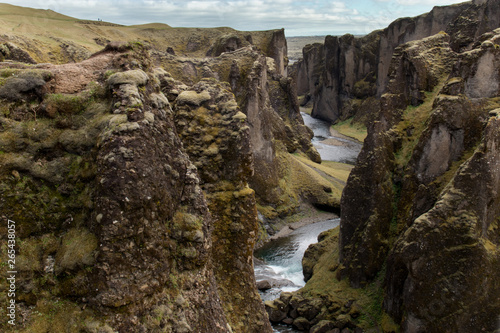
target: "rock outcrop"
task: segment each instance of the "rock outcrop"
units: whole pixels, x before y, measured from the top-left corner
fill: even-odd
[[[217,288],[214,271],[212,251],[212,229],[215,222],[199,184],[200,180],[197,170],[182,147],[169,102],[162,93],[156,76],[138,68],[113,74],[88,84],[85,90],[74,94],[53,93],[63,81],[49,82],[40,102],[28,95],[25,105],[17,101],[4,104],[2,119],[2,217],[16,221],[18,261],[17,292],[17,326],[20,330],[82,330],[90,332],[108,330],[123,332],[164,330],[174,332],[209,331],[215,328],[223,333],[231,331]],[[77,66],[65,74],[58,66],[45,66],[46,69],[18,69],[18,73],[49,72],[52,78],[84,70],[84,66]],[[121,54],[90,60],[96,62],[107,62],[110,67]],[[137,54],[129,53],[138,62],[141,58]],[[50,314],[52,319],[48,321],[42,314]],[[7,83],[16,77],[7,77]],[[12,70],[4,67],[4,73]]]
[[[180,94],[176,100],[175,111],[176,126],[188,154],[195,165],[201,177],[200,185],[206,195],[209,209],[215,221],[212,234],[214,245],[211,251],[214,261],[216,281],[221,299],[233,331],[242,332],[263,332],[270,331],[269,321],[264,313],[261,299],[255,288],[256,283],[253,272],[253,251],[259,229],[254,191],[248,187],[248,182],[253,172],[253,157],[250,144],[250,131],[246,115],[240,111],[228,83],[221,83],[214,79],[204,79]]]
[[[368,135],[342,195],[340,227],[320,235],[318,244],[310,246],[303,259],[306,286],[293,294],[283,293],[279,300],[265,303],[271,320],[291,324],[302,331],[342,330],[342,329],[391,332],[497,332],[499,328],[500,299],[498,263],[500,259],[498,174],[500,167],[498,160],[499,90],[500,29],[487,31],[498,26],[498,14],[486,18],[484,13],[498,13],[498,4],[491,1],[478,1],[447,7],[437,7],[429,14],[413,19],[399,19],[386,30],[370,34],[387,44],[388,32],[402,44],[389,47],[392,58],[389,66],[382,68],[379,55],[377,62],[379,77],[365,85],[370,92],[358,103],[379,103],[369,122]],[[306,46],[305,53],[324,61],[338,63],[349,36],[339,38],[327,37],[326,41],[338,49],[327,58],[325,45]],[[331,88],[338,82],[310,61],[316,83],[329,82]],[[429,37],[434,24],[422,24],[436,21],[446,27]],[[380,76],[380,68],[389,73],[385,82]],[[346,76],[342,66],[337,68],[342,81]],[[335,91],[347,91],[347,86],[337,85]],[[315,91],[325,91],[322,84],[318,84]],[[344,107],[353,101],[344,98]],[[305,92],[312,88],[298,86]],[[351,55],[354,64],[358,58]],[[377,92],[383,94],[376,100]],[[338,98],[331,103],[338,105]]]
[[[500,9],[496,1],[472,1],[450,6],[435,6],[431,12],[412,18],[403,18],[397,20],[384,29],[359,38],[349,35],[338,37],[327,36],[323,44],[316,44],[305,47],[303,51],[303,59],[296,64],[295,78],[298,83],[298,95],[308,95],[314,101],[313,116],[332,122],[356,116],[358,121],[366,122],[372,119],[366,113],[366,109],[374,110],[373,101],[367,100],[367,96],[380,97],[387,89],[389,69],[393,52],[397,46],[407,42],[421,39],[443,31],[450,35],[452,39],[450,46],[454,51],[470,50],[481,35],[498,27]]]
[[[312,167],[321,161],[310,141],[313,133],[302,123],[293,82],[284,76],[287,70],[286,43],[283,30],[246,33],[228,29],[166,29],[152,25],[125,29],[113,24],[76,21],[52,12],[46,12],[48,21],[58,20],[69,29],[85,30],[83,40],[92,37],[98,48],[63,39],[56,31],[50,40],[39,39],[29,32],[42,22],[35,20],[26,26],[25,33],[10,32],[2,37],[1,51],[5,61],[0,64],[1,129],[0,134],[0,185],[2,218],[15,221],[18,239],[17,331],[152,332],[271,332],[270,323],[257,290],[253,270],[253,247],[268,234],[258,217],[257,208],[264,212],[270,233],[274,231],[273,221],[300,211],[302,205],[315,205],[338,210],[341,191]],[[309,181],[306,189],[299,188],[298,181],[289,182],[291,171],[295,177],[302,172]],[[2,224],[1,247],[7,249],[6,224]],[[129,41],[105,43],[117,34]],[[64,53],[52,41],[69,45]],[[12,328],[3,322],[0,331]],[[6,262],[6,251],[2,251],[2,261]],[[6,281],[2,279],[1,288],[6,289]],[[8,301],[4,292],[1,302]]]
[[[500,28],[478,37],[471,50],[454,50],[455,38],[443,32],[417,41],[408,42],[396,48],[391,63],[387,92],[381,96],[379,110],[375,115],[356,165],[350,175],[342,197],[340,227],[321,234],[317,243],[309,247],[303,259],[304,275],[307,280],[305,287],[291,294],[283,293],[279,299],[265,304],[271,321],[290,324],[299,330],[311,332],[331,330],[406,332],[497,332],[500,309],[499,266],[500,257],[499,164],[499,82],[500,48],[496,46],[500,38]]]
[[[351,174],[342,198],[342,212],[340,232],[340,260],[339,278],[347,277],[353,287],[368,286],[381,272],[385,277],[385,291],[384,308],[406,332],[438,332],[444,329],[455,332],[484,331],[491,332],[498,328],[499,290],[495,283],[500,277],[498,273],[499,248],[497,223],[500,215],[497,174],[500,167],[497,160],[498,130],[497,107],[500,55],[496,46],[500,31],[496,30],[480,37],[472,50],[460,52],[453,51],[453,37],[443,33],[421,40],[404,44],[396,49],[392,60],[388,90],[381,98],[381,109],[370,131],[356,166]]]

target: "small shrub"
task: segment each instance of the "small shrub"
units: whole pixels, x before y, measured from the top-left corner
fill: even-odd
[[[57,93],[59,94],[50,94],[45,98],[46,108],[46,112],[50,117],[54,117],[58,114],[76,114],[81,113],[85,109],[87,101],[82,97],[77,95],[63,94]]]
[[[12,101],[16,101],[27,100],[36,98],[41,99],[44,93],[44,89],[43,88],[45,84],[51,77],[51,73],[47,71],[35,70],[26,70],[28,71],[23,71],[18,74],[14,74],[8,77],[2,87],[0,87],[0,97]],[[8,75],[8,72],[3,72],[3,75]]]

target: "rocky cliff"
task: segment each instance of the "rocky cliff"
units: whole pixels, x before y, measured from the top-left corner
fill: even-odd
[[[443,31],[431,36],[398,45],[392,54],[385,91],[377,101],[379,105],[369,125],[367,138],[342,195],[340,228],[320,234],[319,243],[308,248],[303,260],[304,273],[308,281],[304,288],[293,294],[283,293],[279,299],[265,304],[272,321],[291,323],[302,331],[317,332],[339,329],[394,332],[498,332],[500,308],[499,268],[500,253],[498,176],[500,169],[498,158],[500,57],[500,29],[475,35],[488,22],[494,23],[498,15],[491,16],[482,23],[464,15],[474,13],[473,17],[482,17],[485,12],[496,13],[496,3],[485,1],[449,7],[453,16],[458,7],[462,12],[453,25],[457,29],[449,34]],[[432,17],[447,17],[446,8],[434,9]],[[320,46],[310,46],[311,50],[321,50]]]
[[[303,51],[303,59],[297,63],[295,74],[299,95],[306,95],[314,101],[313,116],[335,123],[338,118],[342,120],[355,116],[358,121],[365,122],[370,121],[370,115],[377,107],[368,96],[379,97],[387,90],[389,68],[393,52],[398,45],[436,34],[441,31],[448,33],[452,38],[451,46],[454,51],[470,50],[479,36],[498,27],[500,23],[498,18],[500,9],[496,1],[472,1],[450,6],[436,6],[431,12],[412,18],[403,18],[397,20],[384,29],[359,38],[349,35],[338,37],[327,36],[323,44],[316,44],[305,47]]]
[[[285,31],[239,32],[232,29],[174,29],[167,26],[150,25],[125,28],[104,22],[81,21],[52,12],[2,5],[7,12],[2,38],[0,72],[1,123],[0,138],[0,189],[2,266],[7,262],[7,220],[16,221],[16,327],[3,322],[0,330],[20,332],[82,331],[87,332],[271,332],[270,323],[255,286],[252,252],[257,241],[268,236],[256,209],[260,210],[270,233],[278,227],[272,222],[300,211],[302,205],[338,209],[342,184],[314,168],[321,159],[310,143],[312,133],[301,121],[293,82],[285,76],[287,68]],[[50,24],[59,28],[39,34],[34,32]],[[61,29],[75,32],[75,40],[59,34]],[[7,290],[7,280],[1,279],[1,290]],[[21,19],[20,30],[9,27]],[[2,304],[8,301],[6,292],[1,294]],[[118,37],[127,42],[107,42]],[[307,187],[298,186],[306,178]]]
[[[479,38],[480,42],[471,51],[455,52],[452,48],[452,37],[443,33],[415,42],[406,43],[396,49],[392,62],[388,90],[381,98],[381,110],[372,126],[357,165],[352,172],[342,198],[342,216],[339,240],[339,276],[348,278],[352,286],[361,287],[374,281],[380,274],[384,275],[384,308],[406,332],[436,332],[444,330],[452,332],[493,331],[498,328],[499,292],[495,282],[500,278],[496,266],[499,260],[498,243],[498,184],[496,179],[499,166],[496,160],[498,139],[496,100],[498,96],[498,50],[495,46],[499,32],[495,31]],[[420,100],[417,107],[412,106],[415,100]]]
[[[4,100],[2,108],[2,215],[16,222],[17,242],[17,314],[15,331],[49,332],[54,331],[169,331],[174,332],[207,331],[216,326],[222,331],[231,331],[216,286],[212,253],[212,230],[215,219],[209,212],[207,203],[200,187],[198,172],[183,148],[175,126],[172,108],[162,92],[157,78],[142,59],[140,50],[129,50],[126,57],[134,59],[139,68],[116,72],[108,77],[102,70],[85,77],[86,70],[95,66],[112,70],[122,61],[123,53],[106,53],[77,65],[67,66],[46,65],[30,68],[20,64],[13,70],[10,64],[3,64],[2,73],[7,77],[1,89]],[[81,74],[78,84],[87,87],[68,94],[66,81],[75,74]],[[14,327],[3,324],[6,331]]]

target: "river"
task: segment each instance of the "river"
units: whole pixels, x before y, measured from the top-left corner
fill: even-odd
[[[302,268],[302,259],[306,250],[310,244],[317,242],[318,235],[322,232],[333,228],[339,225],[340,219],[332,219],[311,224],[298,228],[288,235],[267,243],[253,254],[258,259],[255,263],[255,273],[257,281],[265,280],[269,280],[276,285],[272,288],[260,293],[263,300],[272,300],[278,297],[282,291],[294,291],[299,289],[305,285]],[[284,325],[273,325],[274,332],[299,332],[291,327]]]
[[[307,113],[301,112],[305,125],[312,129],[314,133],[314,136],[312,142],[315,147],[324,161],[331,161],[345,163],[354,165],[358,155],[362,147],[361,143],[355,140],[340,134],[334,134],[329,123],[318,119],[313,118],[309,115]]]
[[[340,219],[332,219],[311,224],[298,228],[288,235],[269,242],[255,252],[255,274],[258,284],[267,281],[269,289],[260,293],[263,301],[276,299],[282,291],[296,291],[305,285],[302,268],[302,260],[304,253],[309,245],[317,242],[317,238],[320,233],[339,225]],[[321,155],[322,160],[354,164],[362,146],[358,141],[339,135],[330,130],[331,126],[326,122],[313,118],[305,113],[301,112],[304,122],[314,133],[313,144]],[[291,327],[284,325],[273,325],[274,332],[299,332]]]

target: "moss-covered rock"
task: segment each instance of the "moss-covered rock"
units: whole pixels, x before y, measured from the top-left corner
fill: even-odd
[[[0,98],[6,99],[12,101],[36,99],[40,100],[45,92],[44,87],[46,83],[52,76],[50,72],[45,70],[37,70],[27,70],[13,71],[11,76],[7,77],[4,83],[0,87]]]
[[[210,211],[214,219],[212,236],[214,245],[212,252],[217,259],[214,263],[218,287],[230,325],[234,331],[263,332],[271,329],[255,286],[255,279],[253,275],[253,249],[256,241],[258,227],[254,191],[248,187],[248,181],[253,171],[253,160],[249,143],[249,132],[245,116],[239,109],[227,83],[222,83],[214,79],[203,79],[189,90],[180,94],[175,102],[176,125],[187,152],[196,166],[201,177],[200,184],[206,195]],[[185,99],[188,94],[192,96],[192,100]],[[243,290],[240,286],[250,286]]]
[[[168,102],[148,75],[142,72],[121,72],[109,82],[115,94],[92,95],[93,100],[79,105],[78,111],[73,110],[73,99],[85,95],[48,95],[37,105],[56,109],[54,113],[24,114],[29,119],[20,119],[15,111],[22,102],[6,104],[9,110],[1,118],[3,130],[1,137],[6,149],[0,155],[0,206],[4,215],[15,221],[18,239],[19,273],[17,277],[18,331],[114,331],[145,330],[208,331],[215,327],[221,332],[230,331],[216,288],[211,259],[211,217],[199,185],[199,175],[186,154],[176,132]],[[141,110],[142,119],[131,117],[132,111],[125,109],[126,114],[112,115],[117,101],[111,98],[119,99],[124,108],[131,107],[132,97],[141,102],[133,111]],[[64,80],[65,66],[51,68]],[[102,58],[112,61],[105,53]],[[6,247],[5,237],[0,246]],[[74,315],[68,320],[68,311]],[[1,330],[8,327],[2,322]],[[2,289],[7,282],[2,280]]]
[[[131,70],[129,71],[121,72],[113,74],[108,78],[107,83],[111,86],[126,84],[132,84],[138,86],[144,86],[148,80],[148,75],[144,71],[140,70]]]
[[[347,277],[352,285],[358,287],[366,284],[365,291],[381,274],[385,274],[384,309],[404,331],[421,330],[437,332],[445,327],[458,332],[473,330],[495,331],[497,324],[494,313],[498,313],[498,289],[488,282],[499,278],[492,268],[498,261],[498,238],[494,232],[499,213],[496,207],[498,186],[496,149],[498,137],[496,114],[487,112],[496,108],[497,89],[494,93],[476,80],[481,71],[497,61],[500,54],[495,49],[479,47],[469,52],[454,53],[448,45],[449,37],[441,33],[436,36],[401,46],[394,55],[388,93],[381,97],[381,111],[376,122],[372,125],[357,164],[351,175],[343,195],[340,241],[340,277]],[[441,57],[423,66],[418,48],[430,49]],[[497,75],[483,77],[495,87],[498,82]],[[483,311],[475,311],[477,303]]]

